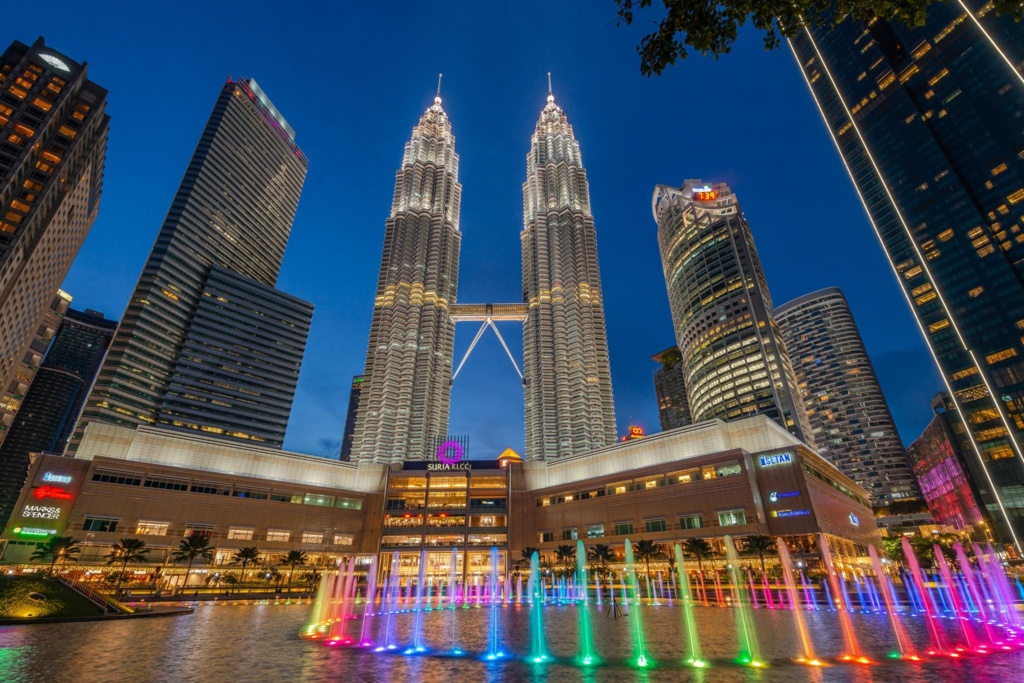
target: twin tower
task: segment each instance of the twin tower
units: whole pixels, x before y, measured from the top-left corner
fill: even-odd
[[[438,98],[421,117],[405,147],[386,230],[353,445],[353,459],[383,463],[426,459],[447,432],[452,381],[455,323],[461,320],[520,320],[523,324],[526,459],[552,460],[595,449],[615,442],[615,420],[595,229],[579,145],[563,112],[550,93],[531,139],[524,193],[524,228],[521,233],[524,302],[517,304],[456,304],[462,233],[459,229],[461,186],[458,180],[458,159],[450,121]]]

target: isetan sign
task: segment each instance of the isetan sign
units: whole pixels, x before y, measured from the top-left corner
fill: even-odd
[[[761,467],[769,467],[784,464],[792,463],[792,455],[789,453],[782,453],[780,454],[761,456],[759,458],[759,463]]]

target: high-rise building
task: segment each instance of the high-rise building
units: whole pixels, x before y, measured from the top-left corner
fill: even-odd
[[[340,460],[347,462],[351,460],[354,443],[354,438],[360,397],[363,384],[363,375],[353,377],[350,393],[343,436],[340,451]]]
[[[929,510],[937,523],[970,533],[976,539],[986,539],[990,516],[984,514],[977,487],[969,473],[961,443],[966,441],[966,431],[949,395],[943,391],[932,400],[932,409],[935,415],[920,437],[908,446],[907,454]]]
[[[792,363],[798,386],[819,453],[871,494],[873,507],[883,507],[895,501],[920,498],[920,494],[886,401],[845,297],[839,288],[831,287],[802,296],[776,308],[774,315]]]
[[[793,52],[941,371],[956,407],[969,427],[967,460],[984,502],[993,515],[998,539],[1015,543],[1020,553],[1024,536],[1024,339],[1024,133],[1019,116],[1024,107],[1024,77],[1016,66],[1024,62],[1024,24],[997,15],[985,0],[969,0],[930,5],[923,26],[907,27],[877,19],[865,22],[852,19],[803,31],[790,42]]]
[[[39,332],[48,329],[51,336],[57,325],[46,323],[60,286],[98,214],[103,175],[109,119],[105,112],[107,91],[87,79],[87,66],[49,48],[40,37],[31,47],[16,41],[0,55],[0,444],[10,426],[50,337]]]
[[[657,185],[652,201],[672,317],[684,369],[686,391],[693,423],[716,418],[727,421],[760,413],[768,416],[813,448],[814,442],[782,337],[772,314],[771,298],[749,226],[741,210],[736,196],[724,182],[710,186],[699,180],[688,180],[679,188]]]
[[[230,80],[224,85],[125,312],[70,446],[73,451],[86,425],[95,420],[129,426],[152,424],[206,432],[230,439],[259,442],[279,447],[286,427],[312,306],[274,290],[306,173],[307,160],[296,145],[294,131],[253,79]]]
[[[553,460],[610,445],[616,441],[614,408],[595,226],[589,199],[589,189],[578,143],[564,113],[550,93],[532,135],[527,162],[527,179],[523,186],[524,202],[524,228],[521,234],[524,302],[529,306],[524,326],[525,444],[527,460]]]
[[[458,181],[458,159],[450,121],[438,95],[414,128],[398,170],[391,212],[386,222],[383,250],[355,428],[353,454],[358,460],[382,462],[426,459],[436,438],[447,435],[455,326],[448,309],[456,300],[461,239],[459,216],[461,185]]]
[[[71,309],[64,315],[7,436],[0,448],[0,529],[4,526],[16,501],[30,464],[29,453],[56,453],[62,452],[117,326],[117,322],[105,319],[102,314],[91,310],[82,312]]]
[[[663,431],[691,424],[691,420],[685,382],[684,366],[681,352],[674,346],[651,357],[653,361],[660,363],[662,367],[654,374],[654,382],[659,411],[660,424]]]

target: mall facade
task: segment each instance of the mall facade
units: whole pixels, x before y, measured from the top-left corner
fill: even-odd
[[[185,567],[172,564],[169,556],[183,538],[197,533],[210,537],[214,561],[193,569],[190,586],[204,581],[209,572],[238,573],[231,559],[240,548],[257,546],[262,560],[246,571],[245,581],[279,564],[289,550],[305,551],[311,568],[329,569],[356,555],[358,569],[366,572],[373,556],[382,575],[394,567],[409,579],[419,573],[447,580],[453,561],[464,585],[478,584],[491,569],[491,548],[496,546],[501,573],[521,568],[525,549],[536,548],[553,565],[558,545],[607,544],[621,557],[624,540],[649,539],[665,545],[696,537],[708,540],[717,551],[726,535],[738,538],[758,534],[785,537],[796,559],[813,567],[818,561],[817,537],[824,534],[840,564],[867,563],[867,546],[882,543],[865,491],[768,417],[756,416],[727,423],[715,419],[552,462],[524,462],[509,451],[493,460],[463,460],[448,450],[436,461],[354,464],[150,427],[129,429],[101,423],[91,424],[75,457],[36,454],[7,530],[0,539],[0,563],[25,564],[38,544],[53,536],[73,536],[84,544],[77,567],[87,571],[109,571],[102,557],[121,538],[141,538],[151,550],[149,564],[134,570],[168,586],[181,581]]]

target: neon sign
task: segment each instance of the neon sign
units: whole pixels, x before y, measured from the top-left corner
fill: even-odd
[[[797,497],[801,495],[799,491],[781,492],[774,492],[774,491],[770,493],[769,500],[772,503],[778,502],[779,499],[781,499],[793,497]]]
[[[62,511],[60,508],[52,506],[36,505],[26,505],[23,510],[21,516],[25,518],[55,520],[59,519]]]
[[[50,486],[41,486],[34,489],[33,494],[34,498],[40,500],[49,498],[61,500],[72,500],[72,494],[58,487]]]
[[[14,534],[25,536],[49,536],[54,535],[57,533],[55,529],[29,528],[17,527],[12,530]]]
[[[810,515],[810,510],[806,509],[800,509],[792,510],[788,509],[786,510],[772,511],[772,516],[774,517],[783,518],[801,516],[806,516]]]
[[[855,526],[859,526],[859,518],[855,515],[853,513],[849,513],[849,517],[848,518],[851,525]]]
[[[713,190],[710,186],[706,185],[705,186],[692,188],[692,199],[695,201],[710,201],[715,200],[718,196],[717,191]]]
[[[444,442],[438,447],[437,454],[437,458],[440,463],[447,465],[454,465],[462,461],[464,454],[463,447],[456,441],[449,440]]]
[[[790,453],[784,453],[780,454],[767,456],[760,456],[759,461],[761,467],[766,467],[790,463],[792,462],[792,457]]]
[[[46,482],[69,484],[73,481],[71,475],[63,475],[46,472],[43,477],[42,480]]]

